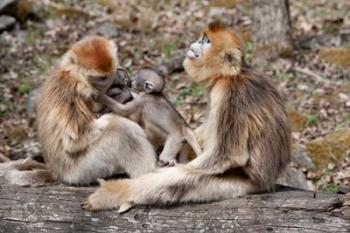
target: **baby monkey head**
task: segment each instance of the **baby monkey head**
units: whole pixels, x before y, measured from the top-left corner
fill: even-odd
[[[133,78],[132,83],[133,89],[140,92],[153,93],[151,94],[163,92],[162,91],[164,87],[165,83],[164,78],[155,70],[150,68],[143,68],[139,70]]]

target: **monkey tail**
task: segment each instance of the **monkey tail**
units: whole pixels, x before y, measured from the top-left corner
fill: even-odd
[[[185,138],[186,140],[192,148],[196,155],[197,158],[202,152],[201,146],[199,144],[194,133],[190,128],[186,128]]]
[[[42,186],[52,184],[56,182],[56,178],[53,174],[47,167],[45,164],[36,161],[31,157],[27,157],[29,158],[12,161],[7,162],[0,165],[0,169],[5,177],[5,182],[11,184],[22,186]]]
[[[130,181],[131,199],[132,204],[171,204],[185,202],[198,202],[219,200],[231,198],[250,193],[258,192],[259,188],[247,178],[236,175],[225,174],[219,175],[210,175],[186,165],[177,165],[179,166],[168,168],[163,168]]]

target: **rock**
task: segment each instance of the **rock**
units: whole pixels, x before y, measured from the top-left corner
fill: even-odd
[[[342,188],[341,186],[337,192],[339,194],[345,194],[350,193],[350,187],[344,186],[342,186]]]
[[[292,150],[292,160],[296,165],[300,167],[304,167],[311,170],[314,170],[316,167],[314,163],[308,154],[305,146],[303,145],[297,144],[299,145],[293,145]]]
[[[37,101],[39,94],[40,91],[39,88],[33,90],[29,93],[26,106],[27,111],[29,115],[34,115],[36,111],[36,107]]]
[[[0,3],[0,14],[2,14],[8,12],[10,10],[18,4],[19,0],[2,0]]]
[[[297,169],[291,166],[288,166],[286,169],[285,173],[278,179],[277,183],[289,186],[303,189],[308,190],[310,190],[310,188],[307,181],[305,176],[304,173],[303,173]]]
[[[211,7],[209,12],[209,16],[212,17],[219,15],[221,16],[221,15],[225,13],[226,9],[222,7]]]
[[[108,38],[114,38],[118,36],[118,31],[116,25],[112,23],[108,22],[101,24],[90,30],[89,30],[87,34],[90,35],[99,35]]]
[[[299,90],[304,91],[308,91],[310,89],[308,85],[303,84],[299,84],[297,87]]]
[[[0,4],[0,14],[6,14],[12,16],[18,20],[22,23],[27,19],[30,14],[32,14],[33,5],[33,1],[29,0],[2,0]]]
[[[345,158],[347,153],[350,149],[350,129],[345,129],[347,130],[338,131],[330,134],[323,138],[317,139],[306,143],[306,148],[308,153],[318,168],[325,168],[330,163],[337,163]]]
[[[350,96],[344,93],[339,93],[337,96],[339,100],[341,103],[346,103],[344,102],[350,101]]]
[[[10,30],[11,29],[15,26],[16,22],[15,18],[14,18],[10,16],[3,15],[1,16],[0,17],[0,33],[6,30]]]

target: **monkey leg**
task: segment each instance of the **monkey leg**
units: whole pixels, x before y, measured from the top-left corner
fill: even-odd
[[[184,141],[181,136],[175,135],[169,135],[165,143],[163,150],[159,156],[159,160],[158,165],[161,166],[170,165],[168,166],[173,166],[176,164],[176,160],[177,154],[181,149],[184,143]]]
[[[187,141],[191,146],[195,153],[197,157],[202,153],[202,151],[201,147],[198,142],[195,134],[190,128],[187,128],[185,137]]]
[[[76,161],[77,162],[76,166],[64,175],[63,179],[66,183],[78,185],[93,183],[99,178],[106,178],[116,174],[126,173],[131,177],[137,177],[154,169],[156,164],[156,154],[151,144],[149,143],[143,130],[140,126],[130,120],[111,113],[103,115],[100,119],[109,121],[105,129],[99,139],[93,144],[89,148],[85,155],[81,159]],[[99,124],[103,125],[104,123]]]
[[[120,207],[120,212],[123,212],[135,205],[154,204],[171,204],[187,202],[196,202],[211,201],[231,198],[250,193],[261,191],[261,188],[246,178],[241,177],[237,175],[223,175],[217,176],[209,175],[187,165],[176,165],[178,166],[157,169],[155,172],[149,173],[134,179],[127,179],[102,183],[100,188],[86,200],[85,207],[91,210],[99,210]]]

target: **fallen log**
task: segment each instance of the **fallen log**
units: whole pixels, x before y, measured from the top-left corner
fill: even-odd
[[[0,232],[8,233],[21,232],[136,232],[243,232],[350,232],[350,211],[346,195],[319,193],[294,189],[283,186],[279,186],[275,192],[271,193],[248,195],[230,200],[201,204],[191,204],[168,207],[144,206],[135,208],[120,216],[116,211],[90,212],[82,209],[81,205],[86,197],[95,190],[95,187],[69,187],[62,185],[55,186],[37,187],[0,186]]]

